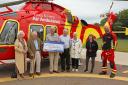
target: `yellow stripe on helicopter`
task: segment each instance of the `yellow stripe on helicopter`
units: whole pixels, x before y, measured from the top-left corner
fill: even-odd
[[[79,38],[80,38],[82,27],[82,26],[80,19],[76,29],[78,39]]]
[[[84,44],[85,44],[87,39],[90,34],[94,35],[96,38],[100,38],[100,36],[96,29],[92,28],[87,28],[84,34],[83,43]]]

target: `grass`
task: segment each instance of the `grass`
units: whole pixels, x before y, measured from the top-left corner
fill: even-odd
[[[118,44],[116,50],[116,51],[123,52],[128,52],[128,40],[126,39],[118,39]],[[102,40],[101,39],[97,39],[97,44],[98,42],[99,49],[101,49]]]

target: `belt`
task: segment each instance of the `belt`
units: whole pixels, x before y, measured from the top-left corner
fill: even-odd
[[[37,49],[36,51],[41,51]]]
[[[70,48],[64,48],[66,50]]]

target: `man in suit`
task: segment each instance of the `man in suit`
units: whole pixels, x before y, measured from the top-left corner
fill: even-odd
[[[36,74],[39,75],[40,75],[41,68],[40,70],[41,66],[41,57],[42,43],[40,39],[39,40],[38,35],[36,31],[32,32],[32,33],[28,41],[28,50],[30,57],[29,55],[30,59],[30,78],[34,73],[35,68],[36,70]]]

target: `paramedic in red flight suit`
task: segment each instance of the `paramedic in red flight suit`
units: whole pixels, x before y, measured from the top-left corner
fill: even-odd
[[[106,75],[107,73],[107,59],[110,63],[110,66],[112,70],[111,75],[110,73],[110,78],[114,78],[116,74],[116,72],[117,72],[115,63],[114,58],[115,58],[114,51],[116,47],[117,43],[117,38],[115,34],[110,31],[109,27],[105,26],[104,29],[105,29],[105,33],[102,38],[103,39],[102,54],[101,55],[103,67],[102,65],[102,72],[98,73],[101,75]],[[113,40],[113,45],[112,43]]]

